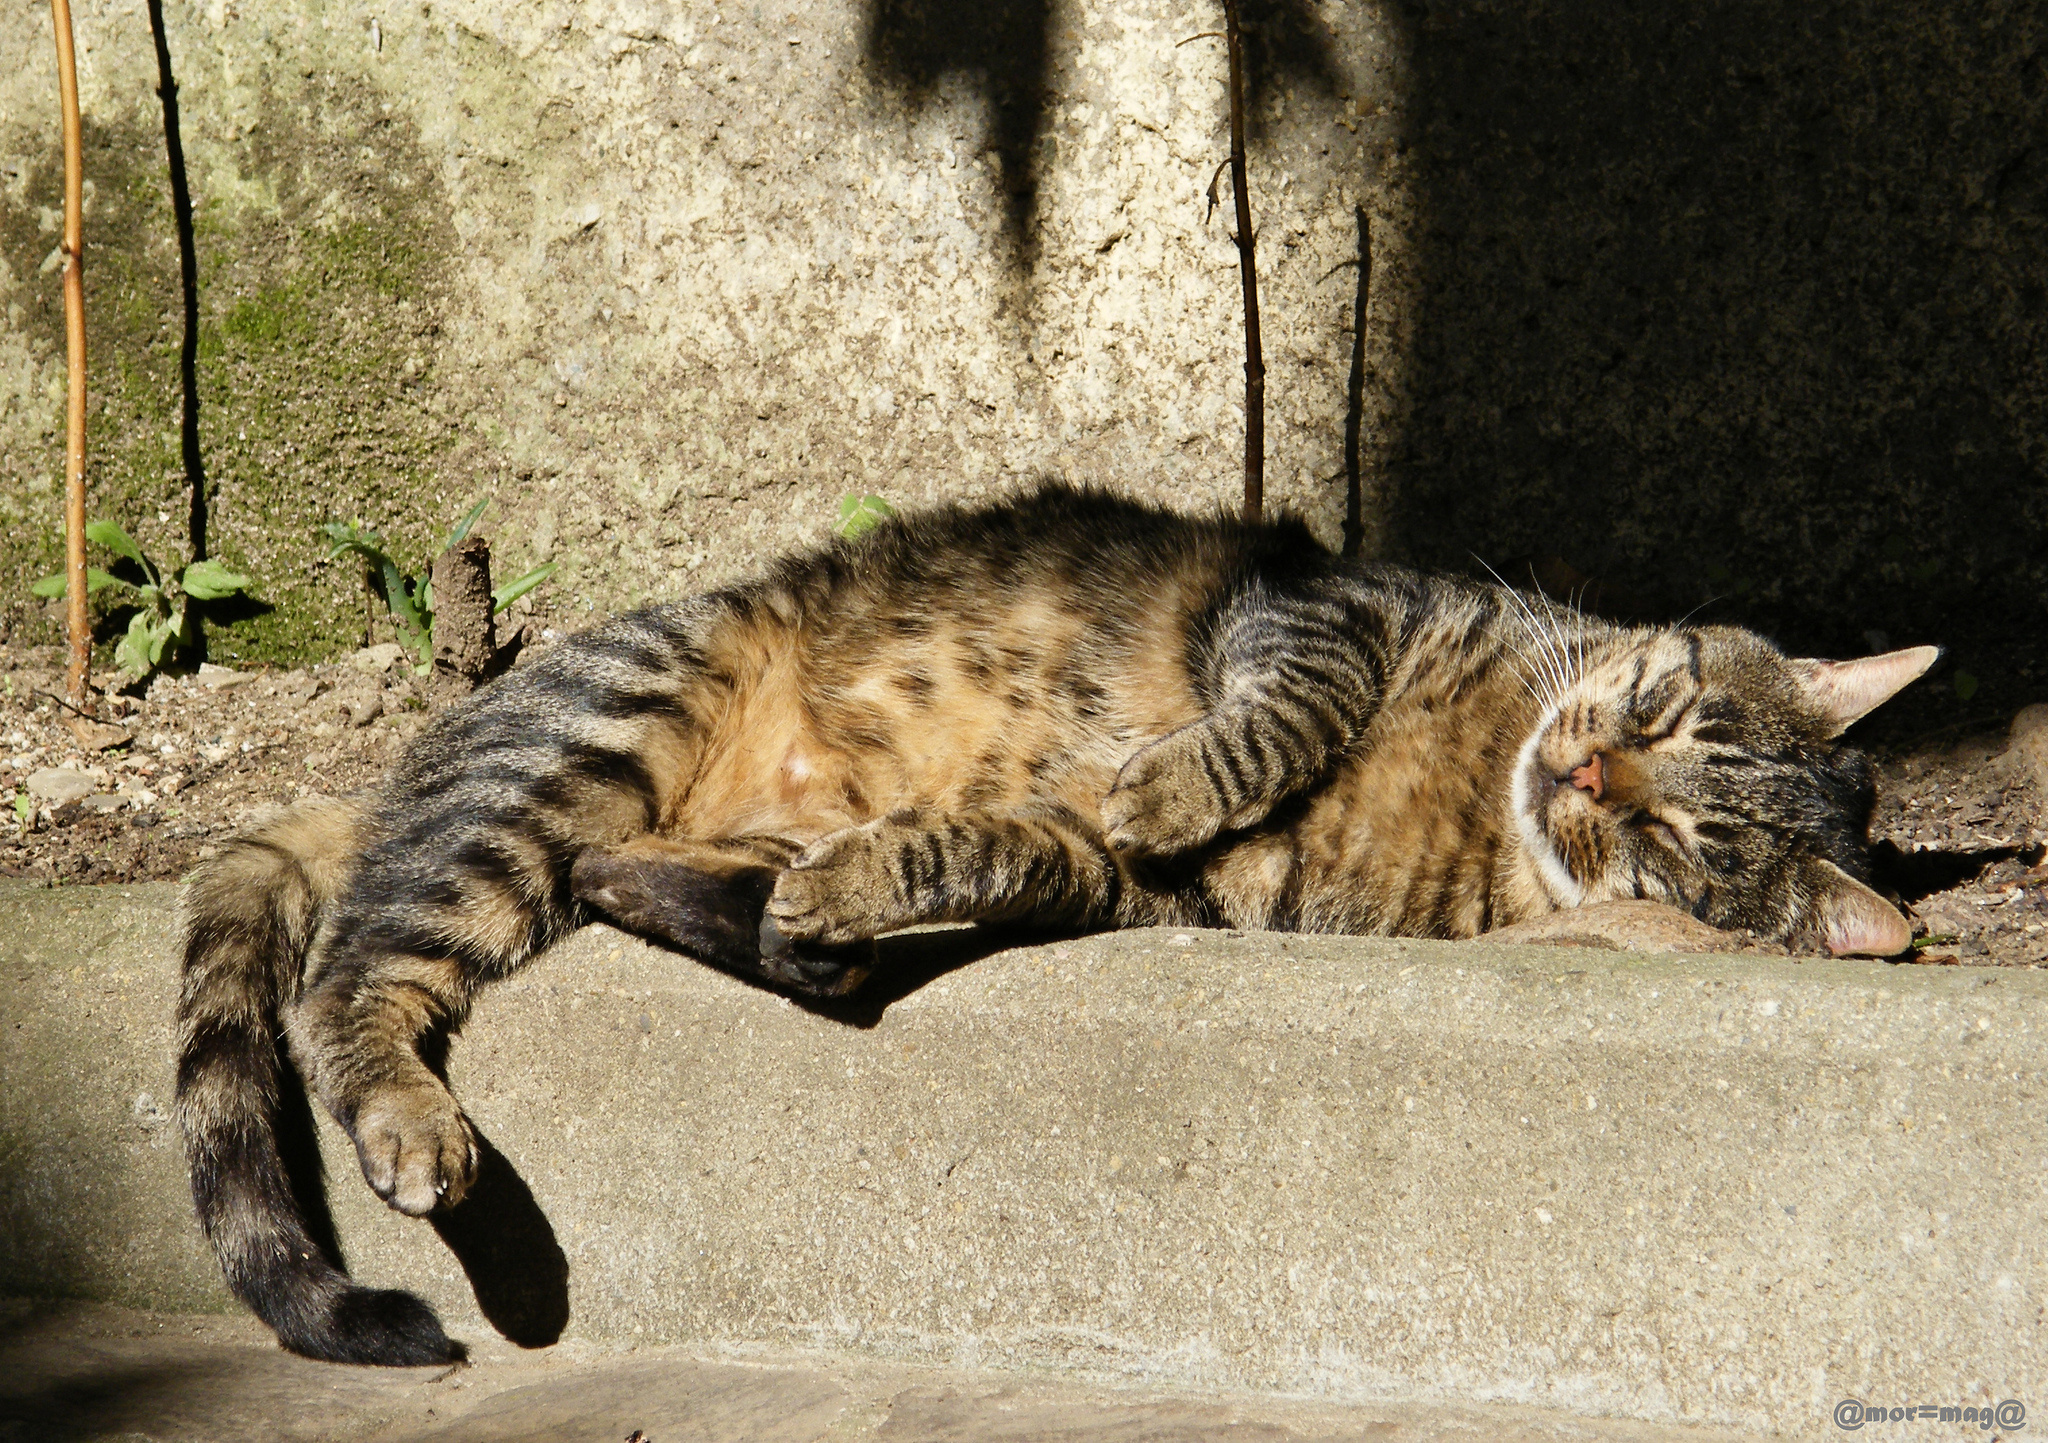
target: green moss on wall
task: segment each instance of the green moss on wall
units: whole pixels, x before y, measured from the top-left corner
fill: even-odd
[[[334,75],[275,105],[235,154],[239,176],[191,174],[199,284],[198,388],[210,555],[253,577],[266,608],[210,630],[209,655],[228,664],[296,663],[360,645],[364,623],[354,565],[324,563],[318,524],[354,516],[377,525],[408,561],[420,560],[469,498],[441,482],[454,429],[431,395],[452,238],[437,183],[409,134],[359,81]],[[175,565],[190,556],[188,484],[180,448],[182,323],[178,250],[157,110],[89,130],[87,168],[95,189],[86,226],[89,353],[89,513],[121,522],[153,557]],[[16,336],[36,380],[0,423],[11,430],[0,464],[0,503],[11,520],[0,550],[0,635],[23,642],[57,641],[61,606],[29,599],[27,584],[61,564],[59,489],[63,459],[63,317],[56,275],[39,270],[54,241],[45,228],[60,199],[61,159],[50,136],[0,201],[0,249]]]

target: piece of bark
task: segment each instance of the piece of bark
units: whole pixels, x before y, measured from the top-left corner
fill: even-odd
[[[75,717],[66,719],[66,726],[85,750],[98,752],[128,743],[132,735],[123,727],[101,723],[97,721]]]
[[[472,536],[441,554],[433,564],[433,671],[436,679],[466,693],[486,677],[497,649],[491,595],[489,546],[484,537]]]
[[[1755,940],[1745,934],[1723,931],[1669,905],[1643,900],[1622,900],[1566,909],[1486,933],[1482,941],[1576,946],[1641,953],[1709,953],[1737,951],[1756,946]]]

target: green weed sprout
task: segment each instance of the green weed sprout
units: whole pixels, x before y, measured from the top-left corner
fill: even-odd
[[[115,650],[116,667],[138,679],[162,664],[167,649],[192,646],[196,638],[195,606],[248,592],[253,582],[210,560],[194,561],[168,574],[152,563],[123,529],[113,522],[95,521],[85,527],[87,539],[136,564],[145,580],[139,585],[96,568],[87,568],[87,592],[94,593],[113,587],[131,592],[137,609]],[[48,599],[64,595],[67,583],[64,573],[38,579],[30,589],[34,595]]]
[[[835,531],[840,537],[850,540],[857,540],[876,529],[882,521],[896,515],[894,508],[880,495],[847,493],[840,500],[840,519]]]
[[[407,574],[385,548],[380,534],[356,521],[326,523],[320,528],[331,544],[326,559],[332,560],[353,552],[365,561],[398,629],[402,643],[417,655],[416,674],[426,675],[431,669],[434,651],[432,582],[430,575]],[[559,563],[548,562],[493,590],[492,611],[494,616],[547,580],[558,568]],[[452,529],[439,550],[452,549],[465,539],[490,502],[488,497],[476,504]]]

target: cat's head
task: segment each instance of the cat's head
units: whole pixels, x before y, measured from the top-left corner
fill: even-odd
[[[1753,633],[1723,626],[1615,634],[1557,668],[1562,686],[1517,759],[1512,798],[1519,835],[1553,897],[1563,906],[1634,897],[1669,902],[1723,928],[1748,928],[1769,939],[1821,941],[1833,952],[1894,955],[1910,945],[1910,928],[1897,909],[1864,884],[1874,783],[1865,757],[1834,742],[1845,728],[1925,672],[1940,652],[1927,646],[1844,663],[1788,658]]]

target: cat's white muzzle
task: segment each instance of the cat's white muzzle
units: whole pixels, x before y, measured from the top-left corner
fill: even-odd
[[[1585,887],[1573,876],[1549,836],[1542,814],[1549,804],[1555,785],[1541,756],[1542,742],[1559,715],[1559,707],[1554,705],[1545,713],[1521,747],[1512,772],[1511,801],[1518,837],[1535,866],[1544,887],[1560,907],[1579,906],[1585,897]]]

